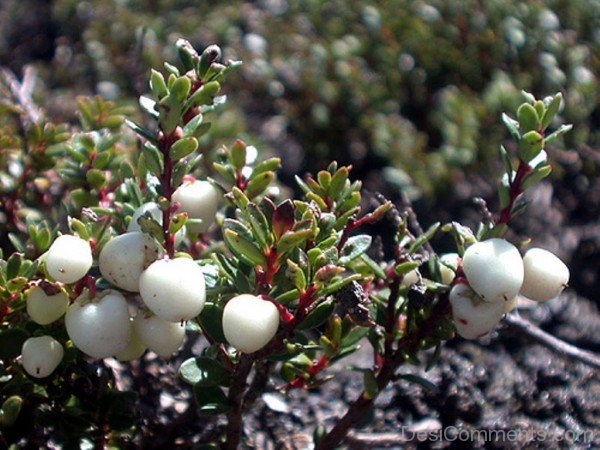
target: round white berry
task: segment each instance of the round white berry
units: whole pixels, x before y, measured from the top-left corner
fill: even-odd
[[[47,325],[57,320],[64,315],[68,306],[68,295],[62,290],[56,294],[50,296],[46,294],[42,288],[38,286],[34,286],[25,293],[27,313],[33,321],[41,325]]]
[[[130,319],[131,329],[131,333],[129,342],[126,348],[122,351],[116,354],[115,358],[121,361],[129,361],[139,359],[143,354],[147,348],[141,341],[133,325],[133,319]]]
[[[47,271],[50,276],[59,281],[68,284],[76,282],[85,276],[91,267],[93,262],[92,254],[90,246],[88,242],[76,236],[68,235],[62,235],[57,238],[50,247],[47,253],[45,261]]]
[[[49,376],[57,367],[63,359],[64,351],[62,345],[56,340],[49,336],[41,336],[27,339],[22,346],[21,355],[21,362],[25,371],[34,378],[43,378]]]
[[[441,264],[439,266],[440,268],[441,282],[448,285],[454,280],[455,276],[455,271],[457,270],[460,259],[460,256],[456,253],[448,253],[440,255],[439,260]]]
[[[570,275],[568,267],[554,254],[544,249],[538,248],[530,248],[523,257],[524,269],[524,281],[520,291],[522,295],[536,301],[546,301],[556,297],[560,294],[569,281]]]
[[[148,202],[143,204],[137,209],[133,213],[131,220],[128,225],[127,232],[141,231],[141,227],[138,221],[139,218],[146,215],[149,213],[150,217],[158,223],[162,225],[163,215],[162,211],[157,203],[153,202]]]
[[[122,289],[132,292],[138,292],[140,275],[148,266],[160,256],[161,252],[160,248],[152,238],[140,231],[134,231],[116,237],[110,240],[103,248],[99,257],[99,267],[103,277],[116,286]]]
[[[504,302],[485,302],[468,286],[464,284],[458,284],[453,287],[449,294],[449,298],[452,308],[453,317],[457,332],[462,337],[468,339],[476,339],[482,337],[492,331],[498,324],[504,313]]]
[[[138,221],[139,218],[149,213],[150,217],[155,220],[161,227],[163,223],[163,213],[159,205],[154,202],[148,202],[141,205],[133,214],[131,220],[128,225],[127,232],[141,231],[141,227]],[[185,236],[186,228],[184,225],[174,236],[175,245],[179,246]]]
[[[89,299],[86,295],[82,296],[68,308],[65,318],[65,324],[67,332],[74,345],[84,353],[95,358],[103,358],[113,356],[125,350],[129,343],[131,332],[131,327],[126,300],[118,291],[109,290],[103,292],[101,298]]]
[[[475,243],[468,248],[463,257],[463,270],[470,286],[487,302],[502,302],[510,300],[517,295],[523,282],[524,273],[523,262],[519,252],[516,247],[503,239],[495,238]]]
[[[201,219],[203,223],[194,225],[188,223],[187,228],[191,231],[197,233],[202,233],[207,232],[211,225],[214,223],[216,214],[218,210],[222,195],[212,184],[206,181],[194,180],[192,181],[186,181],[173,193],[172,200],[180,203],[182,212],[187,212],[190,218],[197,219]]]
[[[405,274],[402,279],[402,283],[401,281],[402,286],[409,288],[414,285],[418,283],[421,279],[421,277],[420,273],[418,269],[413,269]]]
[[[193,260],[186,258],[177,258],[175,259],[162,259],[154,262],[140,275],[140,294],[147,307],[158,316],[168,321],[177,322],[188,320],[198,315],[202,309],[206,300],[205,282],[202,270]]]
[[[515,296],[515,297],[507,302],[504,303],[503,313],[507,313],[511,311],[517,307],[518,303],[518,296]]]
[[[240,351],[247,353],[255,352],[265,346],[276,334],[279,324],[279,312],[273,303],[249,294],[241,294],[229,300],[225,306],[223,314],[222,323],[224,334],[228,342],[235,348]]]
[[[182,322],[178,323],[167,321],[157,316],[153,315],[149,317],[145,317],[143,313],[139,313],[134,320],[134,328],[141,342],[150,350],[162,357],[169,357],[174,353],[183,345],[185,334],[185,323]]]

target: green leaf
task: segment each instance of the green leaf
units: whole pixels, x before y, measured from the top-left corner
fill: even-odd
[[[420,263],[413,261],[407,261],[396,265],[395,269],[395,273],[398,275],[405,275],[415,269],[419,267]]]
[[[500,154],[502,161],[504,165],[505,173],[512,173],[514,169],[508,152],[505,148],[505,147],[501,145],[500,148]]]
[[[255,236],[263,248],[270,247],[273,243],[273,237],[271,233],[269,224],[265,216],[259,207],[253,203],[249,203],[247,207],[248,217]]]
[[[186,137],[181,139],[174,143],[170,150],[170,155],[173,160],[177,161],[187,156],[193,152],[198,148],[198,140],[194,137]]]
[[[16,421],[21,410],[23,402],[23,398],[17,395],[13,395],[5,400],[2,405],[0,413],[0,426],[6,427],[7,426],[12,426]]]
[[[559,93],[555,95],[547,106],[546,110],[542,118],[542,129],[545,130],[549,126],[556,115],[560,107],[562,100],[562,95],[563,94]]]
[[[183,76],[176,79],[171,88],[169,95],[173,96],[177,103],[181,103],[185,100],[188,95],[191,88],[191,81],[187,76]]]
[[[225,343],[226,339],[223,332],[222,323],[223,310],[213,303],[206,303],[199,316],[199,321],[203,331],[207,334],[214,340],[220,343]]]
[[[252,172],[251,178],[265,172],[272,172],[277,170],[280,168],[281,162],[280,158],[273,157],[275,158],[270,158],[260,163],[255,166]]]
[[[520,130],[524,133],[532,130],[536,130],[540,124],[540,120],[537,112],[535,108],[531,105],[527,103],[523,103],[518,109],[517,114]]]
[[[301,322],[297,329],[302,330],[308,330],[320,326],[326,322],[332,315],[335,308],[335,304],[331,298],[327,300],[322,302],[310,312],[306,318]]]
[[[151,71],[150,83],[150,87],[155,97],[159,100],[163,98],[168,92],[164,77],[161,73],[153,69]]]
[[[518,128],[519,123],[515,120],[508,116],[507,114],[503,113],[502,116],[502,120],[505,125],[514,139],[518,141],[520,138],[519,126]]]
[[[301,248],[311,235],[312,231],[309,229],[305,229],[298,231],[288,231],[283,234],[276,247],[278,253],[283,254],[290,250],[294,248]]]
[[[331,198],[335,200],[339,199],[340,195],[342,194],[349,176],[349,170],[347,167],[343,167],[338,170],[335,173],[332,177],[327,190],[328,194]]]
[[[21,265],[23,260],[23,256],[19,253],[13,253],[8,259],[6,265],[6,277],[8,281],[18,276],[20,271]]]
[[[354,274],[347,277],[332,283],[322,289],[318,294],[322,296],[331,294],[337,291],[343,287],[349,284],[353,281],[358,281],[363,277],[359,274]]]
[[[151,173],[158,176],[162,173],[163,167],[163,158],[158,149],[153,145],[148,142],[143,146],[142,153],[146,166]]]
[[[247,196],[251,199],[256,197],[264,192],[267,188],[273,181],[275,178],[275,172],[264,172],[251,177],[245,191]]]
[[[139,100],[139,104],[142,109],[149,115],[155,119],[159,119],[159,113],[156,108],[156,102],[149,98],[144,96],[140,96]],[[144,137],[152,135],[148,132]],[[133,130],[139,133],[137,134],[143,135],[136,130]],[[129,124],[127,125],[132,127]],[[155,139],[155,137],[152,138]],[[128,122],[130,121],[125,121]],[[132,123],[134,122],[129,122]]]
[[[566,133],[572,129],[574,127],[570,124],[568,125],[561,125],[558,130],[555,131],[546,137],[545,136],[544,143],[545,145],[548,144],[553,141],[560,136]]]
[[[419,250],[422,246],[431,240],[437,231],[440,225],[440,222],[437,222],[430,227],[424,234],[416,238],[410,246],[408,250],[408,254],[412,254]]]
[[[223,233],[225,241],[232,252],[239,258],[243,260],[248,264],[252,266],[256,265],[263,266],[267,265],[265,256],[254,243],[254,242],[243,237],[231,229],[225,229]]]
[[[229,410],[229,406],[227,397],[221,388],[214,386],[203,386],[198,384],[193,387],[194,397],[198,406],[199,413],[208,414],[217,414],[226,412]]]
[[[229,374],[221,364],[215,360],[204,356],[191,358],[182,363],[179,369],[179,376],[187,383],[191,385],[213,386],[221,385],[226,386],[230,383],[230,378]]]
[[[525,162],[528,162],[535,158],[541,151],[544,143],[543,137],[536,131],[528,131],[522,138],[519,142],[518,147],[518,154],[520,159]]]
[[[551,173],[552,169],[551,165],[545,165],[538,168],[529,173],[523,180],[522,185],[522,189],[524,190],[528,189],[540,181],[545,178]]]
[[[201,105],[209,105],[213,103],[213,99],[215,95],[219,92],[220,88],[220,84],[216,81],[212,81],[207,83],[194,92],[186,102],[185,109]]]
[[[246,158],[246,144],[240,140],[236,140],[233,145],[231,149],[231,163],[236,169],[241,170],[245,166]]]
[[[300,266],[293,261],[288,258],[287,263],[288,269],[287,267],[286,276],[291,279],[291,280],[294,285],[299,291],[303,291],[306,287],[307,284],[306,277],[303,270],[300,267]]]
[[[372,237],[368,235],[364,234],[350,237],[344,245],[341,251],[341,256],[339,260],[339,264],[345,265],[357,258],[367,251],[370,246],[372,241]]]
[[[100,190],[104,186],[106,182],[106,178],[103,171],[96,169],[91,169],[86,172],[86,179],[92,189]]]

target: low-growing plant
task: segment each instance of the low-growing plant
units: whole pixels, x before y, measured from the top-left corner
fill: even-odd
[[[7,230],[17,251],[0,261],[0,394],[3,403],[0,418],[5,444],[35,438],[21,434],[15,424],[31,418],[41,436],[63,445],[79,445],[89,440],[98,448],[125,445],[135,434],[138,423],[132,411],[137,393],[118,389],[113,372],[101,359],[137,360],[148,350],[166,359],[201,335],[207,344],[178,368],[182,380],[191,386],[198,411],[207,415],[226,415],[226,423],[205,447],[237,448],[241,445],[243,415],[267,387],[268,379],[278,376],[282,391],[316,388],[331,379],[326,370],[368,342],[373,352],[373,366],[363,369],[364,390],[330,430],[318,426],[314,437],[316,449],[334,449],[373,406],[376,396],[390,383],[402,377],[397,369],[407,363],[433,366],[439,357],[442,343],[459,335],[470,340],[490,334],[512,307],[519,293],[539,302],[558,296],[569,280],[569,270],[553,253],[532,248],[521,258],[522,241],[514,245],[506,239],[512,219],[526,209],[526,191],[551,173],[545,147],[570,127],[562,125],[550,134],[563,99],[560,94],[538,100],[528,93],[514,118],[502,116],[515,145],[500,152],[504,168],[499,184],[498,213],[484,209],[483,219],[475,231],[456,222],[434,224],[424,231],[409,208],[398,208],[380,195],[363,194],[360,181],[352,181],[350,168],[333,163],[316,174],[296,179],[303,195],[298,199],[285,198],[276,181],[279,158],[256,159],[253,150],[239,140],[212,153],[209,178],[202,158],[210,149],[200,148],[199,139],[208,131],[210,113],[226,100],[220,91],[226,74],[240,63],[222,60],[219,47],[212,45],[199,54],[186,40],[177,41],[181,68],[165,63],[163,71],[152,70],[149,96],[140,97],[141,108],[154,120],[152,128],[125,121],[131,132],[120,129],[125,111],[99,99],[80,100],[81,128],[62,129],[60,139],[45,118],[19,121],[25,131],[3,152],[9,166],[1,191]],[[456,253],[437,255],[430,242],[437,235],[454,242]],[[17,117],[27,114],[26,106],[17,95],[12,111]],[[366,226],[381,222],[383,232],[365,234]],[[26,195],[28,189],[37,189],[39,196]]]

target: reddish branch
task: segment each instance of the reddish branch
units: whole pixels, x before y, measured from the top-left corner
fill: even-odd
[[[520,160],[514,179],[509,180],[509,202],[507,206],[501,210],[497,224],[506,224],[512,219],[512,213],[516,200],[523,192],[522,184],[527,174],[531,172],[531,167],[526,163]]]
[[[163,171],[159,178],[162,189],[162,195],[167,199],[170,205],[173,193],[172,179],[173,173],[173,161],[170,155],[170,150],[173,144],[178,140],[181,135],[181,129],[177,127],[169,136],[165,136],[161,133],[159,137],[158,147],[163,155],[164,162]],[[164,247],[168,256],[172,258],[175,252],[174,237],[169,231],[171,209],[170,207],[162,211],[163,216],[162,225],[164,240]]]

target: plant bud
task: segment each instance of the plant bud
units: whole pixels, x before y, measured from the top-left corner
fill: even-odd
[[[84,277],[92,266],[93,261],[91,249],[88,242],[76,236],[68,235],[62,235],[57,238],[50,247],[46,256],[45,264],[48,274],[58,281],[68,284],[74,283]]]
[[[65,318],[65,324],[67,332],[74,345],[84,353],[95,358],[104,358],[113,356],[125,350],[130,342],[131,328],[126,300],[118,291],[109,290],[103,292],[104,296],[99,299],[90,299],[84,295],[78,298],[67,310]]]
[[[488,240],[475,243],[468,248],[463,257],[463,270],[469,284],[482,299],[488,302],[501,302],[508,301],[517,295],[523,282],[524,273],[523,264],[520,254],[516,247],[503,239],[494,238]]]
[[[21,362],[26,372],[33,377],[38,378],[43,378],[49,376],[58,366],[63,359],[64,351],[62,345],[56,340],[49,336],[41,336],[27,339],[22,346],[21,357]]]
[[[146,317],[140,312],[135,318],[133,323],[134,329],[141,342],[150,350],[162,357],[169,357],[174,353],[183,345],[185,334],[185,323],[181,323],[170,322],[154,315]]]
[[[197,233],[202,233],[207,232],[211,225],[215,222],[215,218],[222,195],[212,184],[206,181],[195,180],[191,181],[186,181],[173,193],[172,200],[180,203],[181,206],[180,211],[187,212],[190,219],[201,219],[203,223],[197,224],[188,224],[187,226],[190,231]]]
[[[452,306],[452,313],[457,332],[461,336],[466,339],[477,339],[491,332],[498,324],[504,313],[504,302],[485,302],[468,286],[464,284],[458,284],[453,287],[449,295],[449,299]]]
[[[142,273],[148,266],[160,256],[161,250],[152,238],[140,231],[134,231],[116,237],[110,240],[103,248],[99,257],[99,268],[104,278],[119,288],[132,292],[139,292],[139,280]]]
[[[191,319],[199,314],[203,307],[206,299],[204,274],[197,263],[187,258],[177,258],[175,259],[164,259],[153,262],[141,275],[139,285],[141,297],[146,305],[154,314],[170,322],[179,322]]]
[[[238,350],[247,353],[252,353],[264,347],[276,334],[279,324],[279,313],[276,307],[272,302],[264,300],[251,294],[241,294],[229,300],[225,306],[223,314],[222,322],[224,334],[229,344]]]
[[[25,293],[27,313],[33,321],[41,325],[47,325],[57,320],[64,315],[68,306],[68,296],[62,289],[57,295],[48,296],[40,286],[34,286]]]
[[[568,267],[554,254],[544,249],[538,248],[530,248],[523,257],[524,269],[524,281],[520,291],[522,295],[536,301],[547,301],[559,295],[567,284],[569,280],[570,275]]]

